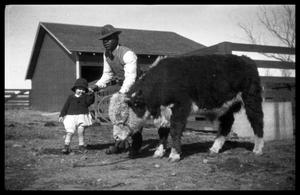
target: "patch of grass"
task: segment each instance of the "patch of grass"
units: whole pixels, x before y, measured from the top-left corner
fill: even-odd
[[[27,187],[33,183],[38,177],[38,176],[33,167],[36,163],[36,159],[31,155],[30,155],[26,152],[25,148],[8,148],[9,152],[5,151],[5,189],[10,190],[21,190]]]
[[[10,140],[29,139],[51,139],[55,138],[60,135],[61,135],[61,133],[57,127],[48,127],[46,128],[42,126],[37,126],[31,127],[26,124],[14,123],[16,124],[12,127],[9,127],[5,128],[5,140]]]
[[[128,154],[106,155],[104,150],[113,144],[112,131],[112,125],[93,125],[86,130],[85,141],[87,145],[88,153],[84,155],[76,153],[78,149],[78,137],[75,133],[71,143],[71,148],[75,150],[73,155],[64,155],[60,153],[64,143],[63,135],[65,135],[64,125],[56,121],[57,116],[46,117],[38,112],[22,110],[13,111],[5,110],[5,188],[11,190],[24,190],[28,189],[39,190],[74,190],[78,189],[91,190],[116,190],[123,189],[128,190],[157,190],[161,189],[168,190],[190,190],[225,189],[229,190],[250,189],[295,189],[295,141],[281,140],[265,143],[264,155],[255,157],[251,150],[253,143],[245,140],[230,140],[225,143],[225,147],[221,153],[215,156],[209,156],[207,151],[212,144],[215,136],[196,132],[186,132],[182,138],[183,159],[179,162],[174,164],[166,161],[170,151],[171,137],[169,136],[167,154],[161,159],[154,159],[152,156],[158,143],[157,128],[144,128],[143,133],[143,150],[137,158],[123,161],[118,160],[126,158]],[[98,166],[73,167],[76,162],[80,163]],[[97,165],[102,162],[115,162],[120,161],[116,163],[103,166]],[[159,168],[153,166],[159,164]]]
[[[32,183],[38,178],[38,175],[34,173],[34,171],[26,169],[23,168],[25,167],[15,167],[13,168],[6,168],[5,173],[5,189],[8,190],[21,190],[27,187]]]

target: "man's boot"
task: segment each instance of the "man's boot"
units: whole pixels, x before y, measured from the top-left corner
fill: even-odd
[[[65,145],[62,151],[63,154],[68,154],[72,151],[71,150],[69,145]]]

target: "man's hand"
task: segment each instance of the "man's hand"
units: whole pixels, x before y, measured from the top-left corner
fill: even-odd
[[[94,89],[93,91],[92,88],[89,87],[88,90],[88,94],[93,93],[94,93]]]
[[[90,88],[89,89],[90,91],[95,92],[99,91],[100,88],[96,85],[94,85]]]

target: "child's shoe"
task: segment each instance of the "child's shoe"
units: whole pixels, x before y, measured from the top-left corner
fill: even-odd
[[[85,146],[83,145],[79,145],[79,152],[82,153],[86,153],[87,151]]]
[[[71,152],[70,147],[69,145],[65,145],[62,151],[63,154],[69,154]]]

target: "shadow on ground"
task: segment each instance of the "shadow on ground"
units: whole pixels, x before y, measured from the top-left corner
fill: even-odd
[[[206,141],[204,142],[200,142],[188,144],[183,144],[182,147],[182,153],[183,151],[182,157],[187,157],[195,154],[202,153],[207,153],[209,152],[209,148],[213,145],[213,141]],[[233,141],[227,140],[229,141],[226,141],[219,153],[222,153],[228,150],[230,150],[238,148],[242,148],[247,150],[250,151],[253,149],[254,144],[250,142],[244,141],[245,142],[237,141]]]

